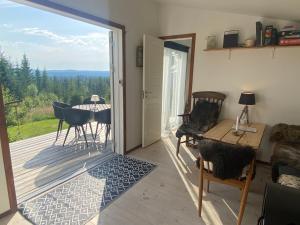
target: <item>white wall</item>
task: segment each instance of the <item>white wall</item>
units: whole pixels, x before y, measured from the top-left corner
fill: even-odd
[[[141,97],[142,89],[142,73],[141,68],[137,68],[135,65],[136,57],[136,47],[142,43],[142,37],[143,33],[157,35],[159,27],[158,24],[158,6],[157,4],[147,0],[84,0],[86,1],[78,0],[50,0],[52,1],[76,9],[86,12],[93,15],[108,19],[126,26],[126,89],[126,105],[127,141],[126,149],[130,149],[141,144],[142,110],[142,101]]]
[[[254,16],[206,11],[194,8],[186,8],[178,6],[173,6],[163,5],[160,9],[160,15],[161,35],[166,35],[190,33],[196,33],[196,44],[193,87],[193,91],[206,90],[220,91],[227,95],[223,111],[222,117],[231,118],[235,118],[240,113],[242,106],[238,105],[239,94],[243,90],[255,91],[257,99],[257,105],[251,108],[251,120],[265,123],[269,126],[264,139],[258,158],[264,161],[269,161],[271,152],[269,143],[267,142],[270,126],[280,122],[295,124],[300,124],[300,106],[297,96],[300,96],[300,65],[299,61],[300,57],[300,47],[276,49],[274,58],[272,58],[272,53],[273,49],[263,49],[257,50],[253,49],[232,51],[231,58],[229,60],[229,51],[204,52],[206,45],[206,37],[210,35],[217,35],[220,47],[222,46],[224,30],[239,29],[241,40],[255,37],[255,21],[263,21],[264,25],[270,22],[281,26],[292,22],[281,20],[272,20]]]
[[[6,179],[4,167],[2,151],[1,146],[1,141],[0,143],[0,214],[1,214],[9,210],[10,208],[9,200],[8,195]]]

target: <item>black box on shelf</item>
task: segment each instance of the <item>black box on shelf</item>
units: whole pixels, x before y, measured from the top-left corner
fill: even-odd
[[[231,30],[229,31],[225,31],[224,33],[223,48],[231,48],[238,47],[238,45],[239,31],[237,30]]]

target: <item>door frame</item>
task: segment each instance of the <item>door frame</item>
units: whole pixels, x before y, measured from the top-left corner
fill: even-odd
[[[56,3],[42,0],[12,0],[18,3],[23,4],[46,11],[48,11],[64,16],[73,18],[78,20],[107,28],[120,33],[120,37],[119,44],[121,45],[119,51],[120,52],[119,57],[123,57],[119,61],[119,72],[122,73],[122,78],[118,82],[123,88],[121,103],[122,101],[123,112],[121,116],[123,117],[123,123],[119,125],[121,125],[123,131],[122,146],[118,146],[123,150],[123,154],[127,153],[126,152],[126,52],[125,43],[126,45],[125,37],[126,31],[124,25],[116,23],[110,20],[100,17]],[[10,209],[0,214],[0,218],[15,212],[17,211],[17,203],[14,182],[11,158],[6,123],[2,92],[0,89],[0,131],[1,143],[4,165],[8,194],[9,201],[10,205]]]
[[[192,39],[191,50],[191,55],[190,64],[189,75],[188,94],[188,98],[187,107],[184,109],[190,111],[191,109],[192,91],[193,78],[194,66],[195,51],[196,37],[196,33],[189,33],[185,34],[174,35],[162,36],[158,37],[163,40],[171,40],[191,38]]]

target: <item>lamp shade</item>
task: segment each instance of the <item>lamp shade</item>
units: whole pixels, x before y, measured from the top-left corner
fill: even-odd
[[[255,105],[255,94],[251,92],[245,92],[241,93],[239,101],[239,104],[246,105]]]
[[[96,102],[100,100],[99,96],[97,95],[92,95],[91,97],[91,101]]]

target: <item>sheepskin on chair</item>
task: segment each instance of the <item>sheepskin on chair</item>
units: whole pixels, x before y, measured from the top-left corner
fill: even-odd
[[[200,157],[203,157],[203,160],[211,162],[213,165],[213,175],[221,179],[228,179],[232,178],[233,179],[240,178],[242,174],[244,166],[248,166],[255,156],[255,151],[253,148],[246,146],[226,144],[224,143],[212,141],[203,140],[199,142]],[[199,160],[198,163],[199,166]]]

